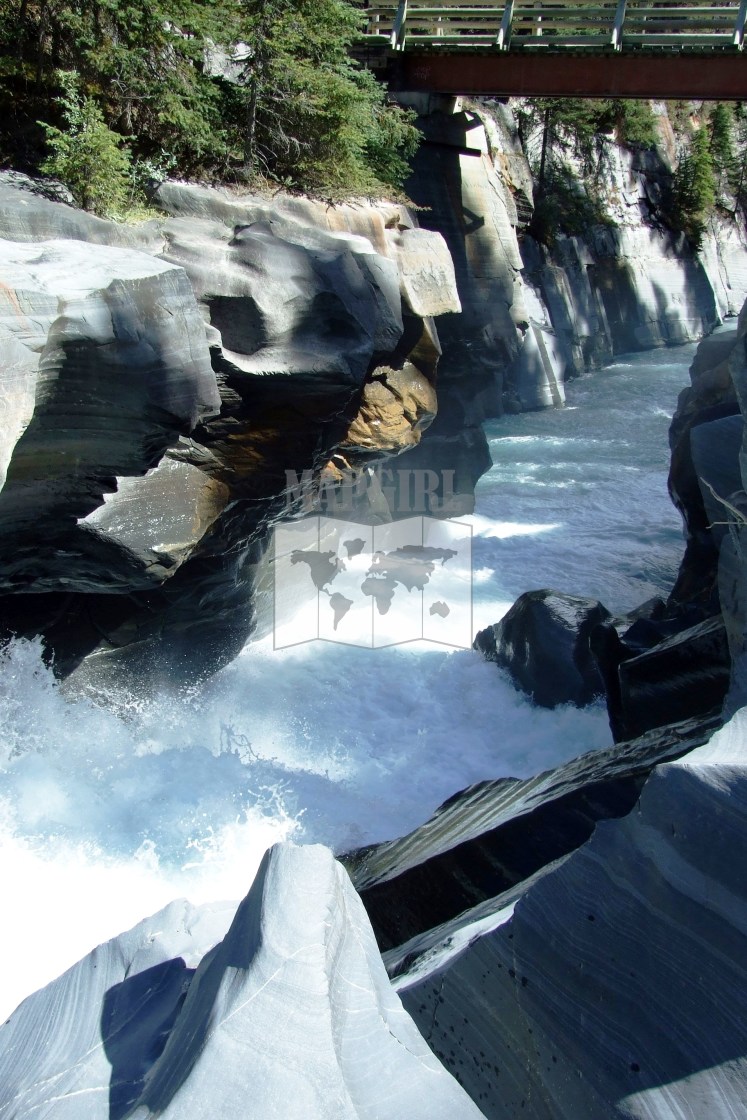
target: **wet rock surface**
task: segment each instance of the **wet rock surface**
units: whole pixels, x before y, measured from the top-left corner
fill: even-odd
[[[406,837],[346,855],[344,861],[364,901],[382,950],[391,950],[518,886],[589,840],[598,821],[626,815],[635,804],[648,774],[658,763],[684,754],[705,741],[720,722],[718,710],[708,718],[675,724],[614,747],[582,756],[563,766],[527,780],[505,779],[480,783],[454,796],[428,821]]]
[[[507,670],[515,683],[539,705],[550,708],[569,703],[582,707],[604,694],[604,684],[590,646],[590,637],[595,628],[610,618],[610,614],[599,601],[548,590],[528,592],[521,596],[502,621],[478,633],[473,646],[488,660]]]

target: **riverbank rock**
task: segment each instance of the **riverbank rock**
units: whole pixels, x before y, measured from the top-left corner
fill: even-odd
[[[410,942],[387,956],[402,998],[433,1048],[491,1120],[510,1120],[525,1113],[535,1120],[598,1120],[603,1117],[645,1120],[673,1116],[691,1120],[722,1113],[740,1115],[747,1090],[747,1028],[742,1011],[747,989],[743,944],[747,910],[743,869],[747,853],[747,714],[743,709],[711,742],[653,771],[634,810],[621,819],[600,823],[584,846],[548,867],[518,894],[510,892],[468,912],[427,939]]]
[[[431,931],[454,921],[459,929],[460,915],[485,905],[490,912],[491,899],[506,894],[516,899],[528,883],[588,840],[600,820],[621,817],[633,809],[648,774],[658,763],[677,757],[704,743],[721,722],[717,715],[657,729],[637,739],[579,757],[559,767],[526,780],[508,778],[482,782],[454,795],[438,809],[432,818],[405,837],[347,854],[343,859],[364,902],[382,951],[391,951],[389,965],[405,956],[393,951],[421,936],[428,943]]]
[[[747,359],[744,352],[747,335],[747,304],[742,309],[736,329],[702,342],[690,371],[692,385],[681,394],[669,434],[673,453],[669,488],[683,517],[686,533],[686,550],[667,610],[694,609],[707,618],[719,615],[723,618],[731,665],[730,688],[725,710],[733,712],[747,701],[747,598],[744,573],[747,568],[747,551],[744,527],[747,520],[747,479],[744,418],[747,410]]]
[[[250,1113],[259,1120],[280,1116],[292,1120],[480,1120],[481,1112],[431,1053],[390,985],[365,912],[346,874],[326,848],[277,845],[265,857],[250,892],[238,908],[174,903],[130,932],[102,946],[46,988],[27,999],[0,1030],[0,1115],[23,1120],[121,1120],[157,1116],[207,1120]]]
[[[257,588],[272,579],[265,557],[274,521],[295,514],[299,478],[319,481],[331,463],[348,477],[417,443],[438,410],[435,383],[440,347],[433,315],[460,309],[450,260],[439,234],[414,228],[405,208],[388,203],[331,208],[308,200],[262,198],[184,184],[163,184],[156,199],[162,211],[142,226],[125,226],[83,214],[26,176],[0,175],[0,235],[16,235],[2,262],[5,349],[2,374],[10,421],[0,453],[0,635],[43,635],[57,672],[94,691],[131,677],[138,688],[159,672],[180,678],[205,675],[233,658],[257,626],[268,625],[270,596]]]
[[[502,620],[477,634],[473,645],[488,660],[507,670],[513,681],[539,705],[550,708],[570,703],[582,708],[604,694],[604,684],[590,646],[590,637],[594,629],[611,617],[606,608],[596,600],[573,596],[550,590],[525,592]]]
[[[32,244],[0,243],[0,367],[7,410],[0,451],[0,589],[3,593],[68,591],[77,584],[107,590],[138,587],[158,578],[141,563],[141,582],[137,578],[138,559],[122,541],[105,540],[105,531],[92,532],[84,521],[116,488],[116,477],[144,475],[181,436],[218,413],[221,403],[197,304],[183,271],[133,250],[63,241]]]

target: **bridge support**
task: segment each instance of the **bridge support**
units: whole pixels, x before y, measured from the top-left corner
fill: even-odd
[[[403,52],[393,62],[390,77],[392,91],[437,92],[456,95],[604,97],[674,99],[747,100],[747,60],[741,55],[681,53],[668,55],[627,54],[612,52],[603,55],[506,52],[486,54],[468,53],[441,55],[435,52],[420,54]]]

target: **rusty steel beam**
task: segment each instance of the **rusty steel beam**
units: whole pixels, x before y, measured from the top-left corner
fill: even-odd
[[[390,88],[394,91],[418,91],[459,95],[593,97],[729,100],[747,100],[747,54],[728,54],[717,52],[706,54],[567,54],[544,52],[444,53],[400,53],[390,64]]]

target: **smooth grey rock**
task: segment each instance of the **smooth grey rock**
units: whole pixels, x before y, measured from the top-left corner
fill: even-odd
[[[61,239],[83,241],[87,243],[137,249],[157,253],[162,245],[157,220],[135,224],[118,223],[99,218],[72,205],[72,200],[62,185],[46,179],[35,179],[15,171],[0,171],[0,238],[13,242],[42,241]]]
[[[96,951],[52,985],[26,1000],[0,1031],[0,1117],[17,1120],[125,1120],[157,1116],[194,1120],[244,1116],[295,1120],[480,1120],[481,1112],[433,1056],[391,987],[362,905],[345,872],[326,848],[277,845],[266,855],[249,894],[237,910],[224,936],[226,911],[175,904],[160,915]],[[204,952],[204,929],[194,927],[205,919],[222,939],[206,953],[192,973],[197,940]]]
[[[225,484],[194,465],[171,458],[167,454],[158,465],[141,478],[118,478],[116,492],[104,495],[104,502],[80,522],[99,536],[128,550],[148,574],[152,574],[154,586],[163,581],[165,569],[169,574],[185,561],[207,533],[230,499],[230,490]]]
[[[724,540],[725,509],[706,486],[709,481],[723,500],[741,486],[739,475],[739,449],[733,446],[742,420],[731,371],[731,355],[737,342],[737,331],[730,330],[705,339],[699,345],[690,369],[691,385],[680,394],[669,432],[671,458],[668,484],[671,497],[683,520],[687,547],[669,601],[679,607],[693,605],[707,615],[719,612],[719,603],[716,586],[719,550]]]
[[[434,316],[462,310],[456,287],[453,262],[442,237],[432,231],[418,228],[403,230],[393,241],[399,272],[403,299],[413,314],[420,316]]]
[[[0,1029],[0,1117],[5,1120],[44,1116],[54,1120],[119,1120],[148,1063],[148,1050],[162,1029],[168,1029],[199,960],[224,936],[235,914],[235,902],[196,907],[180,899],[95,950],[53,982],[24,1000]],[[129,1034],[129,1077],[121,1084],[113,1084],[110,1035],[122,1029]],[[55,934],[50,922],[50,938]]]
[[[110,489],[112,476],[145,473],[181,431],[187,431],[219,410],[220,400],[197,305],[184,272],[137,251],[66,241],[33,244],[2,243],[0,339],[4,397],[10,402],[11,423],[3,432],[4,487],[0,496],[0,530],[14,535],[37,532],[41,520],[61,528],[67,518],[85,516],[102,501],[104,491]]]
[[[594,258],[587,245],[578,238],[559,237],[551,252],[527,235],[522,241],[521,250],[526,276],[541,294],[543,302],[547,308],[549,322],[553,328],[568,376],[577,376],[610,360],[613,353],[611,333],[600,291],[594,283]]]
[[[642,654],[622,661],[618,669],[621,700],[621,713],[626,736],[630,738],[662,725],[707,714],[713,710],[720,710],[729,686],[731,662],[724,620],[718,615],[666,638]]]
[[[681,238],[679,242],[650,227],[596,230],[593,249],[596,258],[595,281],[600,289],[616,353],[666,345],[677,345],[700,338],[718,323],[719,315],[714,292],[701,262],[688,248]]]
[[[350,245],[350,240],[321,231],[294,229],[291,223],[274,220],[269,215],[233,229],[203,218],[172,218],[167,227],[166,259],[184,266],[199,300],[206,308],[211,326],[219,332],[224,358],[240,375],[271,376],[303,375],[314,387],[327,381],[338,390],[345,386],[349,394],[362,383],[374,352],[393,350],[403,332],[396,263],[375,255],[368,243]]]
[[[744,420],[741,414],[726,417],[693,426],[690,430],[690,442],[693,465],[701,492],[705,510],[709,520],[709,530],[715,543],[719,548],[728,529],[729,518],[727,509],[719,499],[728,499],[737,491],[743,489],[739,466],[739,454],[744,434]]]
[[[737,708],[747,704],[747,526],[736,520],[720,549],[718,568],[718,588],[732,664],[730,688],[725,707],[727,712],[733,713]],[[742,508],[747,516],[747,504]]]
[[[739,315],[747,295],[747,236],[740,221],[728,220],[723,212],[717,210],[705,236],[701,253],[701,259],[715,292],[720,313],[723,317]]]
[[[531,323],[525,335],[518,359],[515,373],[516,379],[515,398],[521,411],[562,406],[565,401],[564,382],[565,366],[553,332]]]
[[[673,763],[658,767],[645,785],[638,806],[624,819],[601,823],[587,844],[551,869],[490,918],[483,917],[409,959],[396,983],[405,1003],[437,1054],[459,1079],[490,1120],[508,1120],[524,1114],[535,1120],[596,1120],[619,1117],[629,1120],[698,1120],[742,1116],[747,1088],[747,1025],[742,1011],[747,993],[744,941],[747,930],[744,866],[747,853],[747,712],[742,711],[706,745]]]

